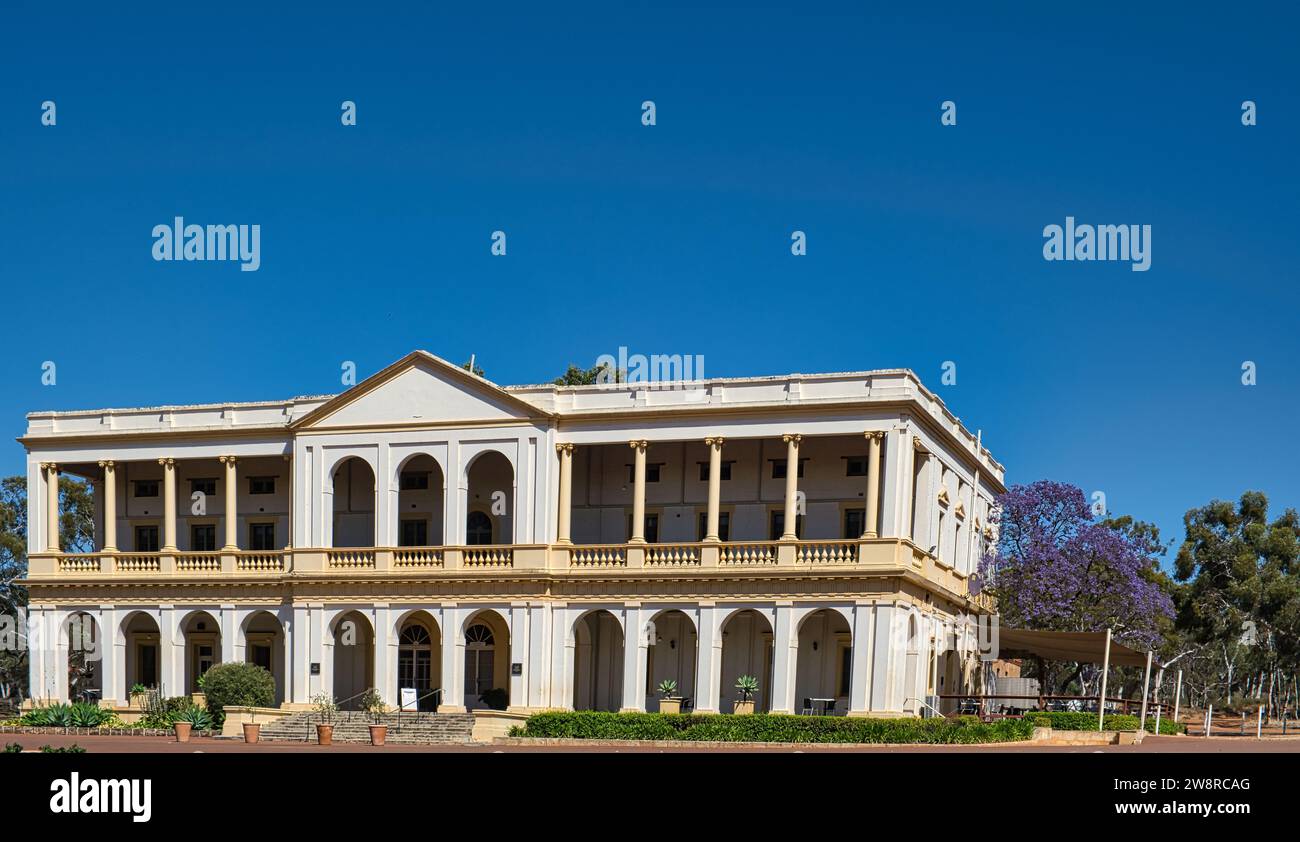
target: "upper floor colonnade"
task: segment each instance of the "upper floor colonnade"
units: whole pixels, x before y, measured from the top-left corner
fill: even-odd
[[[295,549],[433,548],[494,546],[579,548],[617,545],[626,549],[665,544],[723,545],[906,539],[963,575],[971,571],[992,535],[988,519],[994,487],[943,459],[905,427],[813,436],[800,432],[755,437],[710,435],[697,439],[639,438],[577,442],[530,433],[510,440],[385,444],[300,442],[278,455],[216,455],[37,463],[40,493],[30,496],[33,554],[68,554],[58,544],[58,475],[64,471],[87,479],[95,491],[95,554],[132,556],[150,570],[149,555],[184,556],[186,565],[222,569],[221,555],[273,554]]]

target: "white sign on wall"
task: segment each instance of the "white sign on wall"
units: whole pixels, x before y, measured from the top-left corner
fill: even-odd
[[[400,708],[404,710],[416,708],[418,701],[416,688],[400,688]]]

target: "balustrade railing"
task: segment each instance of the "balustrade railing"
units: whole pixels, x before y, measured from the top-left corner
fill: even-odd
[[[346,570],[375,568],[375,550],[371,548],[363,548],[361,549],[329,549],[326,553],[326,566],[330,569],[342,569]]]
[[[655,567],[673,567],[696,566],[700,565],[700,546],[692,544],[651,544],[646,546],[645,565]]]
[[[176,571],[181,572],[220,572],[222,568],[221,554],[217,552],[202,552],[200,553],[183,553],[176,556]]]
[[[796,563],[805,564],[852,564],[857,562],[859,544],[855,541],[801,541],[796,548]]]
[[[439,547],[405,547],[393,549],[393,568],[404,569],[417,569],[442,568],[444,564],[444,556],[443,549]]]
[[[570,566],[590,569],[597,568],[610,568],[625,567],[627,563],[626,547],[619,545],[592,545],[588,546],[575,546],[570,548]]]
[[[777,542],[729,543],[720,544],[719,564],[725,566],[746,566],[773,565],[777,564]]]
[[[484,569],[507,569],[513,567],[514,555],[513,549],[508,546],[476,546],[463,549],[462,567]]]

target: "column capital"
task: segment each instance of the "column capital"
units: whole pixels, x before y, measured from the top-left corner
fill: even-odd
[[[40,465],[41,469],[48,472],[53,472],[57,473],[58,469],[58,464],[53,462],[41,462]]]
[[[725,441],[723,437],[707,437],[703,440],[705,444],[712,447],[721,447]]]
[[[870,441],[874,440],[878,441],[883,439],[886,434],[882,431],[868,431],[863,434],[865,438]]]
[[[217,457],[220,463],[232,465],[238,462],[238,457],[231,455],[222,455]]]
[[[912,436],[912,442],[914,449],[918,451],[923,453],[927,452],[924,444],[921,439],[917,436]]]
[[[798,446],[802,439],[802,435],[796,433],[794,434],[784,434],[782,437],[782,441],[788,444],[792,443]]]
[[[641,451],[648,449],[648,440],[633,440],[629,442],[629,446],[634,449]]]
[[[555,446],[557,453],[572,454],[575,446],[573,443],[556,443]]]
[[[175,464],[175,459],[171,457],[161,457],[156,461],[165,468],[173,468]]]
[[[115,468],[115,461],[111,460],[98,460],[98,466],[108,471],[113,471]]]

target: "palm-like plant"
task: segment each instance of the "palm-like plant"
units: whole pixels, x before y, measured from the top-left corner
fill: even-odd
[[[741,693],[741,700],[746,702],[750,701],[759,688],[758,681],[754,676],[748,675],[743,675],[738,678],[735,688]]]
[[[657,687],[659,694],[666,699],[670,699],[674,698],[678,687],[677,682],[672,679],[664,679]]]

